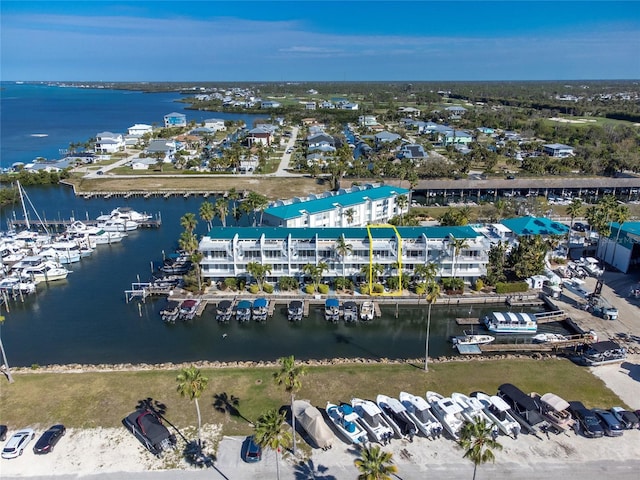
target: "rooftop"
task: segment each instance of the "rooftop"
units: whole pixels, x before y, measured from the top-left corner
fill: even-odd
[[[527,217],[522,217],[507,219],[503,220],[501,223],[506,226],[518,236],[539,235],[566,235],[569,230],[567,226],[544,217],[537,217],[525,216]]]

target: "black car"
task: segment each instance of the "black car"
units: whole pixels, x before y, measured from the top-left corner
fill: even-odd
[[[262,448],[255,442],[255,438],[252,436],[248,436],[243,443],[241,455],[243,460],[248,463],[252,463],[261,461],[262,456]]]
[[[587,224],[586,226],[585,224],[580,222],[577,222],[573,224],[573,230],[577,231],[578,232],[585,232],[587,228]]]
[[[602,409],[593,409],[593,411],[599,418],[601,425],[605,432],[605,435],[610,436],[622,436],[624,428],[623,426],[610,411]]]
[[[57,444],[61,437],[65,435],[66,431],[64,425],[59,424],[51,427],[43,433],[33,448],[33,452],[36,454],[46,454],[53,451],[56,444]]]
[[[624,409],[620,407],[614,407],[610,409],[610,410],[616,418],[623,426],[626,429],[637,429],[640,425],[640,420],[635,412],[629,411]]]
[[[592,438],[598,438],[603,437],[605,433],[598,416],[590,410],[585,407],[580,401],[573,401],[569,403],[569,411],[578,423],[579,430],[585,437]]]

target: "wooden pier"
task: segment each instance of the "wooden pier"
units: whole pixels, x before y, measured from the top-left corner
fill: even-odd
[[[480,345],[480,349],[482,353],[517,352],[555,352],[570,348],[575,348],[582,345],[594,343],[594,336],[578,334],[578,335],[567,336],[567,341],[540,343],[495,343]]]
[[[309,316],[310,304],[309,299],[304,299],[303,304],[303,315],[305,318]]]
[[[375,317],[377,318],[381,318],[382,315],[380,307],[378,302],[373,302],[374,312]],[[396,305],[396,312],[397,310],[397,303]],[[361,308],[361,306],[358,307]]]

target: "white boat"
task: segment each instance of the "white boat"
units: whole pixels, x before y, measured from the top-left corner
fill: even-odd
[[[402,404],[406,409],[409,415],[414,421],[418,428],[426,437],[435,439],[441,436],[443,428],[442,425],[433,414],[429,403],[422,397],[405,392],[400,392],[399,399]]]
[[[373,320],[374,316],[374,306],[373,302],[369,301],[364,301],[366,302],[363,302],[360,308],[360,319],[364,321],[369,321]]]
[[[498,428],[484,411],[484,405],[477,399],[458,392],[451,393],[451,399],[462,407],[462,415],[465,420],[470,423],[474,423],[480,421],[491,427],[491,433],[494,439],[498,436],[499,432]]]
[[[326,411],[330,419],[341,433],[352,443],[357,444],[364,444],[367,440],[367,433],[359,423],[359,416],[356,414],[351,405],[345,404],[341,404],[340,406],[327,402]]]
[[[547,393],[541,396],[537,396],[537,394],[532,393],[532,397],[535,399],[539,399],[543,407],[543,416],[559,431],[566,431],[572,428],[575,422],[572,416],[569,412],[569,403],[557,395],[552,393]]]
[[[55,281],[66,279],[70,271],[57,262],[49,260],[47,260],[39,264],[27,267],[22,270],[22,274],[33,279],[35,283]]]
[[[122,242],[120,241],[128,235],[126,233],[119,231],[108,232],[99,227],[87,225],[80,221],[76,220],[67,227],[67,232],[71,235],[89,239],[90,244],[109,244]]]
[[[28,294],[34,293],[36,289],[36,283],[31,280],[14,276],[8,276],[0,280],[0,291],[6,292],[11,295]]]
[[[400,438],[406,437],[411,442],[413,441],[413,437],[418,433],[418,428],[414,422],[408,414],[407,410],[398,399],[380,394],[376,398],[376,402],[382,411],[385,418]]]
[[[181,302],[180,307],[179,315],[179,319],[183,321],[188,321],[194,318],[200,304],[200,300],[196,299],[186,299]]]
[[[247,300],[240,300],[237,305],[235,315],[238,322],[242,323],[247,322],[251,319],[251,315],[252,303]]]
[[[554,343],[568,341],[567,337],[561,334],[549,333],[540,333],[531,337],[534,343]]]
[[[301,321],[304,313],[303,308],[303,301],[294,300],[289,303],[287,309],[287,317],[289,321]]]
[[[97,217],[97,221],[104,221],[115,218],[133,221],[137,223],[149,221],[152,217],[150,214],[137,212],[129,207],[117,207],[110,212],[110,214],[101,215]]]
[[[448,397],[444,397],[436,392],[430,391],[426,391],[426,400],[431,406],[433,412],[444,428],[452,437],[457,442],[460,438],[460,432],[464,424],[461,406]]]
[[[490,396],[482,392],[474,392],[471,396],[479,400],[483,406],[484,410],[487,415],[500,430],[506,435],[517,438],[521,430],[521,426],[511,413],[511,409],[509,406],[503,399],[496,395]]]
[[[537,329],[537,320],[535,315],[527,313],[503,312],[492,312],[484,318],[484,324],[490,332],[500,334],[519,334],[536,333]]]
[[[328,298],[325,302],[325,320],[333,323],[338,322],[340,313],[340,301],[336,298]]]
[[[166,306],[160,311],[160,315],[163,321],[167,323],[174,323],[179,318],[180,312],[180,302],[171,300],[168,300]]]
[[[388,443],[394,435],[394,432],[390,426],[384,418],[381,410],[373,401],[356,398],[351,399],[351,405],[356,413],[358,414],[360,423],[374,440],[382,444]]]
[[[109,232],[126,232],[136,230],[138,227],[138,223],[134,221],[118,218],[111,218],[105,221],[101,221],[96,225],[103,230]]]
[[[352,301],[345,301],[343,305],[343,319],[346,323],[350,323],[358,321],[358,307],[356,303]]]
[[[252,309],[252,317],[254,321],[263,322],[267,321],[268,309],[268,300],[262,297],[257,299],[253,302]]]
[[[460,336],[456,336],[452,338],[453,345],[476,345],[487,344],[495,341],[495,337],[490,335],[474,334],[465,334]]]

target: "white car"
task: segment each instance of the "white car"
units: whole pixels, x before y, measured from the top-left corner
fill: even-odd
[[[28,444],[35,437],[35,433],[33,429],[27,428],[19,431],[12,435],[3,448],[1,456],[7,459],[15,458],[21,455]]]

